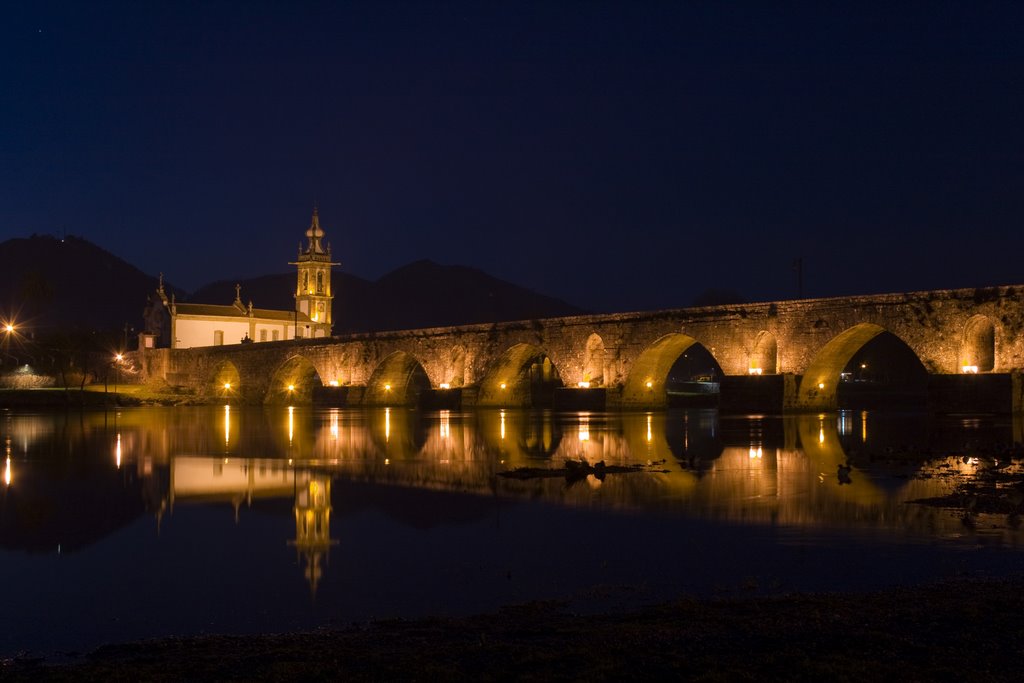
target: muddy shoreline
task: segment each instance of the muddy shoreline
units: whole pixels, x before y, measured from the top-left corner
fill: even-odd
[[[1000,579],[964,578],[940,583],[859,594],[800,594],[778,597],[680,600],[616,614],[573,615],[562,602],[533,603],[473,617],[380,621],[334,630],[252,636],[209,636],[170,638],[132,644],[108,645],[58,665],[19,657],[0,663],[0,679],[17,681],[62,680],[375,680],[399,678],[406,680],[612,680],[668,676],[683,680],[951,680],[1019,681],[1020,658],[1024,651],[1024,575]]]

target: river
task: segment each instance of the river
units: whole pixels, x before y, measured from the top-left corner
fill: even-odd
[[[472,411],[355,410],[208,406],[136,408],[102,411],[0,411],[0,438],[6,451],[0,497],[0,586],[4,594],[0,657],[26,652],[54,656],[116,642],[172,635],[290,631],[379,619],[477,613],[534,600],[563,600],[579,611],[609,610],[684,596],[722,596],[810,591],[856,591],[953,577],[1005,575],[1022,567],[1020,416],[931,417],[923,414],[855,411],[801,416],[724,416],[713,410],[645,414]]]

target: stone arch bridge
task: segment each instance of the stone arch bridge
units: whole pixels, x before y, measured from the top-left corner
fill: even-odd
[[[559,404],[564,407],[656,409],[668,406],[674,397],[716,392],[723,406],[746,410],[825,411],[841,407],[845,395],[881,398],[891,389],[895,396],[913,395],[942,410],[1016,410],[1020,404],[1020,374],[1024,369],[1024,286],[786,301],[573,317],[353,335],[329,338],[185,349],[145,349],[134,353],[145,382],[183,387],[203,397],[248,403],[326,400],[347,405],[410,405],[430,400],[447,405],[511,407]]]

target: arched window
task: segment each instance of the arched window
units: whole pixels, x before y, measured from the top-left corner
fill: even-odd
[[[323,271],[317,273],[317,293],[321,295],[324,291],[324,282]]]
[[[995,330],[993,322],[985,316],[978,315],[971,318],[965,326],[961,354],[961,366],[964,372],[987,372],[993,370],[995,365]]]
[[[768,331],[762,331],[757,336],[754,349],[751,353],[748,372],[752,374],[776,374],[778,365],[777,357],[778,353],[776,337]]]

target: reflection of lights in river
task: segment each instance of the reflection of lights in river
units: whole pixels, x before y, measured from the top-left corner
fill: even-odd
[[[862,443],[866,443],[867,439],[868,430],[867,429],[867,422],[868,412],[865,410],[861,412],[862,429],[861,429]]]
[[[443,439],[447,439],[450,435],[450,410],[440,410],[440,437]]]
[[[839,413],[839,421],[838,430],[840,435],[845,436],[852,433],[852,411],[846,410],[841,410]]]
[[[224,421],[224,425],[225,445],[228,446],[230,439],[230,405],[225,405]]]
[[[646,417],[646,440],[649,445],[652,441],[652,416],[649,412]]]
[[[333,439],[337,440],[339,432],[338,423],[339,417],[337,408],[331,409],[331,421],[330,432]]]
[[[385,439],[386,443],[389,443],[390,433],[390,408],[385,408]]]
[[[580,442],[589,441],[590,437],[589,428],[589,416],[581,413],[580,417],[578,438]]]
[[[500,414],[500,437],[503,441],[506,436],[505,411],[501,409]]]
[[[749,459],[761,459],[763,456],[762,446],[751,446],[749,449]]]
[[[119,432],[116,438],[115,455],[116,465],[119,470],[122,462],[122,455],[121,436]]]
[[[291,405],[288,408],[288,434],[289,446],[293,443],[294,428],[294,420],[293,415],[294,409]]]

